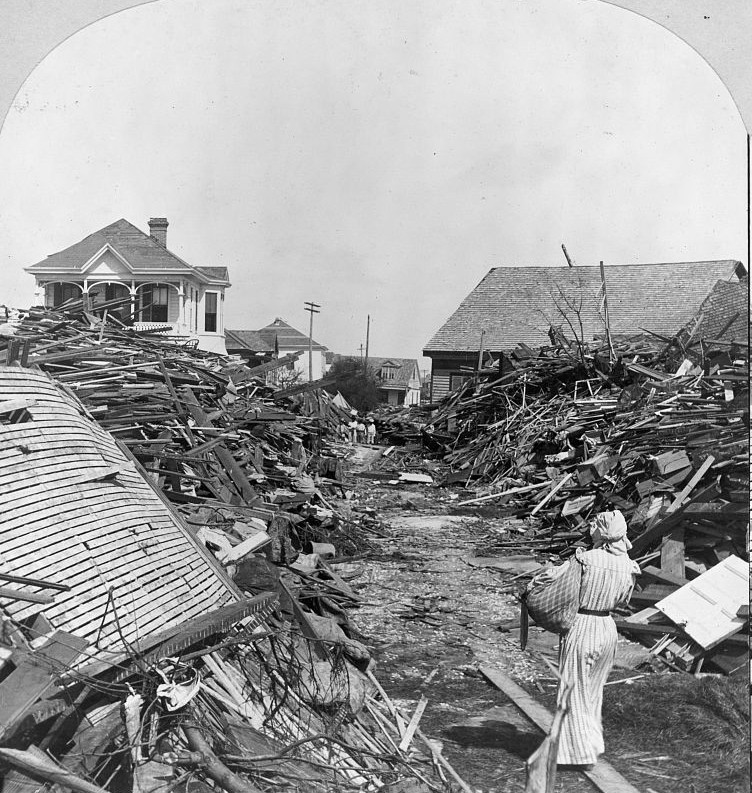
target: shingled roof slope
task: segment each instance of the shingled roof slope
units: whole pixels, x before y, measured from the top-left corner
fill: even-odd
[[[254,330],[233,330],[225,329],[225,343],[227,351],[234,350],[248,350],[252,352],[273,352],[274,348],[265,341],[258,331]]]
[[[604,332],[604,324],[599,312],[601,301],[600,267],[493,267],[425,346],[424,353],[459,352],[477,351],[484,330],[483,347],[494,352],[512,349],[522,342],[534,348],[550,343],[547,334],[550,325],[561,325],[569,338],[575,337],[567,322],[567,318],[576,325],[578,337],[580,332],[577,314],[572,307],[577,307],[582,324],[582,337],[587,341]],[[627,334],[636,333],[642,328],[664,335],[673,335],[692,318],[717,281],[736,281],[736,273],[741,264],[735,260],[605,266],[611,332]]]
[[[746,341],[749,329],[749,286],[748,279],[737,282],[718,281],[700,307],[696,315],[687,325],[687,330],[691,329],[693,338],[697,339],[701,338],[731,341]]]
[[[257,331],[260,336],[270,345],[274,348],[276,338],[278,349],[308,350],[309,337],[294,328],[280,318],[276,318],[273,322]],[[328,348],[313,340],[311,349],[319,351],[326,351]]]
[[[45,259],[26,268],[26,272],[41,274],[50,270],[59,270],[79,273],[82,266],[98,253],[107,243],[128,262],[135,272],[158,273],[179,275],[198,274],[211,280],[228,281],[227,267],[194,267],[161,245],[148,234],[142,231],[123,218],[89,235],[82,240],[67,248],[50,255]]]

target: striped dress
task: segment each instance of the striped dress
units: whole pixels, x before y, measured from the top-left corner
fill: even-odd
[[[594,764],[604,749],[601,715],[603,688],[614,662],[617,642],[617,629],[611,616],[577,614],[573,626],[561,640],[559,661],[562,678],[574,681],[568,712],[563,719],[557,758],[558,764],[585,765]],[[580,607],[596,611],[609,611],[629,596],[638,567],[625,553],[613,553],[603,549],[584,551],[578,550],[577,556],[583,567]]]

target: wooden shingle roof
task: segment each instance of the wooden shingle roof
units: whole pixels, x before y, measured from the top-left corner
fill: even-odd
[[[493,352],[511,350],[521,342],[535,348],[549,344],[548,330],[551,325],[560,325],[569,338],[576,336],[568,322],[573,324],[577,336],[587,341],[604,332],[600,268],[596,266],[576,267],[501,267],[492,268],[424,347],[424,354],[478,351],[483,331],[483,348]],[[744,272],[741,263],[733,260],[621,265],[607,265],[605,269],[611,330],[616,334],[634,334],[643,329],[670,336],[678,332],[693,316],[718,281],[737,282],[737,272]]]
[[[274,352],[274,347],[266,342],[257,330],[233,330],[225,329],[225,345],[227,350],[248,350],[252,352]]]
[[[122,218],[93,233],[71,246],[48,256],[43,260],[24,269],[31,274],[40,275],[50,272],[61,272],[80,273],[83,266],[93,258],[104,246],[109,245],[125,260],[136,275],[140,273],[170,276],[198,276],[202,281],[222,282],[229,286],[227,267],[196,267],[189,264],[128,221]]]
[[[748,279],[737,282],[718,281],[701,305],[694,318],[687,325],[687,330],[692,330],[693,338],[700,338],[730,341],[734,340],[746,342],[749,328],[749,286]]]
[[[277,349],[282,350],[308,350],[309,337],[291,326],[280,318],[276,318],[273,322],[257,331],[263,340],[274,349],[276,340]],[[328,348],[312,339],[312,349],[319,351],[326,351]]]

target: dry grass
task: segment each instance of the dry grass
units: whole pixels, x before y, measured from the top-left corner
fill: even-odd
[[[607,686],[604,696],[604,729],[608,756],[634,780],[636,770],[644,773],[645,785],[663,793],[740,793],[749,791],[750,728],[749,723],[749,691],[745,679],[698,678],[672,673],[656,675],[636,681],[633,685]],[[671,760],[640,763],[639,753],[648,759],[668,755]]]

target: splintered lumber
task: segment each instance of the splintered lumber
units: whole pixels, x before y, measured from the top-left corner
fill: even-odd
[[[477,498],[458,502],[457,506],[463,506],[475,504],[506,496],[528,492],[550,486],[551,482],[543,482],[526,486],[511,488],[507,490],[494,493]]]
[[[16,667],[0,684],[0,740],[8,735],[35,703],[55,688],[52,672],[65,671],[69,665],[77,659],[88,645],[87,640],[63,631],[57,631],[47,642],[35,651],[24,654],[20,651],[14,651],[21,658],[15,660]]]
[[[30,749],[25,751],[8,748],[0,748],[0,760],[18,769],[33,780],[40,778],[78,793],[107,793],[106,789],[81,778],[54,762],[44,753],[32,746]]]
[[[474,790],[461,778],[457,772],[449,762],[443,755],[440,749],[417,728],[416,733],[427,747],[434,757],[449,773],[465,793],[474,793]]]
[[[714,455],[709,455],[703,462],[700,467],[690,479],[669,507],[668,512],[673,512],[681,506],[690,493],[702,478],[715,461]]]
[[[545,733],[549,733],[553,724],[553,717],[549,711],[526,692],[503,671],[489,667],[481,667],[479,671],[494,685],[507,695],[520,710],[540,729]],[[601,757],[594,769],[581,771],[602,793],[641,793],[638,789],[633,786],[608,763]]]
[[[561,490],[574,475],[570,472],[563,477],[551,490],[536,506],[531,512],[531,516],[536,514],[539,510],[553,498],[553,496]]]
[[[249,501],[255,499],[256,493],[251,486],[248,479],[229,451],[224,444],[218,444],[213,450],[215,454],[238,488],[241,495]],[[187,409],[200,426],[214,427],[211,421],[201,408],[194,394],[190,388],[185,388],[183,392],[187,405]]]
[[[275,370],[290,363],[294,363],[303,355],[304,351],[297,351],[299,352],[290,353],[282,357],[254,367],[252,367],[245,371],[243,379],[259,376]]]
[[[716,485],[713,483],[695,495],[693,501],[687,502],[662,518],[654,519],[642,533],[632,541],[632,548],[629,555],[634,558],[649,547],[652,542],[666,534],[683,519],[684,513],[688,511],[691,505],[699,500],[716,492]]]
[[[207,775],[221,788],[231,793],[260,793],[259,789],[248,780],[241,777],[234,773],[217,757],[204,737],[200,728],[186,723],[183,728],[189,746],[192,751],[199,752],[203,758],[204,767]],[[201,723],[199,718],[196,723]]]

